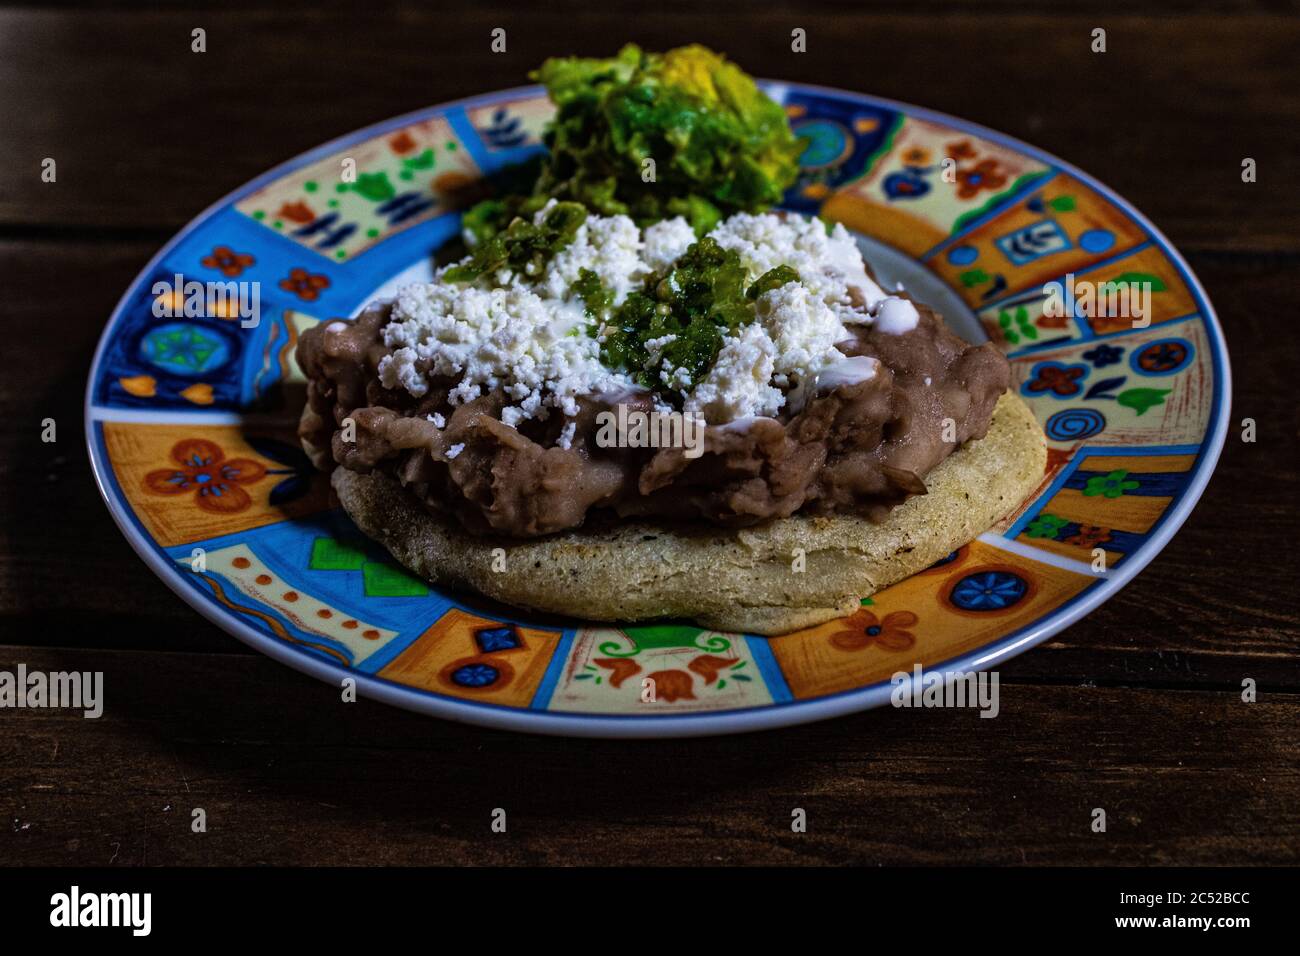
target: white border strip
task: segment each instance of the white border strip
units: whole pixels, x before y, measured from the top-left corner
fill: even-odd
[[[94,406],[88,409],[87,421],[124,422],[154,424],[176,424],[225,425],[249,423],[253,422],[251,416],[232,411],[215,410],[211,411],[188,411],[135,409]]]
[[[977,537],[980,542],[1011,553],[1045,564],[1090,577],[1105,578],[1106,572],[1095,572],[1089,563],[1083,562],[1057,555],[1051,552],[1035,548],[1013,539],[1008,539],[994,532],[986,532]]]

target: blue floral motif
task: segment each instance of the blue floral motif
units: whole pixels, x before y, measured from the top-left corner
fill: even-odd
[[[1095,367],[1100,368],[1119,363],[1124,351],[1124,347],[1111,346],[1102,344],[1082,354],[1083,358],[1092,362]]]
[[[516,649],[522,645],[518,632],[512,625],[505,625],[500,627],[490,628],[481,628],[475,631],[475,640],[482,652],[487,653]]]
[[[473,663],[457,668],[451,675],[451,680],[461,686],[477,688],[489,686],[497,681],[500,675],[498,670],[490,665],[482,663]]]
[[[883,179],[882,187],[885,194],[890,200],[903,199],[917,199],[927,194],[931,188],[930,183],[910,168],[905,171],[891,173]]]
[[[1184,369],[1191,363],[1194,352],[1191,342],[1181,338],[1169,338],[1153,342],[1134,352],[1131,357],[1130,364],[1134,371],[1147,376],[1164,376],[1171,375]]]
[[[839,164],[852,150],[851,135],[845,127],[839,123],[831,120],[818,119],[802,123],[798,126],[797,135],[808,144],[798,160],[801,169],[816,169]]]
[[[192,377],[218,369],[226,363],[232,353],[223,334],[195,323],[170,323],[150,329],[142,338],[140,348],[142,358],[159,369],[179,375]]]
[[[1025,598],[1029,589],[1028,582],[1018,574],[1000,570],[991,570],[972,573],[960,579],[953,587],[950,594],[951,603],[961,610],[979,612],[1004,610],[1018,603]]]

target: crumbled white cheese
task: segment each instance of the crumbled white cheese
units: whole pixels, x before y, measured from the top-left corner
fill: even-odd
[[[746,267],[750,283],[776,266],[787,265],[799,273],[800,281],[837,313],[842,321],[863,321],[863,316],[856,308],[850,289],[856,289],[860,303],[870,310],[886,295],[866,273],[860,249],[842,224],[836,224],[829,234],[820,220],[795,216],[739,213],[728,218],[708,234],[724,248],[736,251]]]
[[[777,386],[788,387],[791,379],[815,374],[822,368],[841,357],[834,344],[849,337],[843,324],[832,309],[802,283],[790,282],[761,296],[758,301],[756,312],[762,328],[774,346],[774,371]]]
[[[644,233],[644,261],[651,271],[662,272],[685,253],[691,244],[696,241],[694,230],[682,216],[648,225]]]
[[[639,287],[650,271],[642,257],[643,244],[640,231],[632,219],[624,215],[602,217],[589,215],[576,232],[572,241],[551,259],[537,284],[538,293],[553,299],[564,299],[584,268],[596,274],[604,288],[612,293],[614,305],[621,304],[630,292]],[[535,215],[535,222],[540,223],[556,202],[552,200]]]
[[[784,393],[770,384],[774,371],[776,347],[761,325],[755,323],[741,329],[738,335],[725,337],[714,365],[685,399],[683,407],[684,412],[702,415],[710,423],[727,422],[740,417],[756,415],[773,415],[785,402]]]
[[[569,298],[570,290],[584,268],[597,274],[602,286],[613,294],[614,305],[621,304],[629,292],[637,288],[653,269],[644,258],[642,234],[632,219],[624,215],[608,217],[589,215],[577,229],[571,241],[554,255],[539,272],[526,269],[521,274],[504,268],[490,278],[495,286],[526,288],[547,299],[562,300]],[[552,199],[532,216],[534,224],[541,225],[558,201]],[[460,263],[451,263],[436,271],[434,279],[441,280],[444,272]]]
[[[845,338],[843,325],[829,307],[801,285],[793,282],[760,296],[757,311],[761,321],[743,328],[737,336],[727,338],[713,368],[686,397],[684,409],[702,413],[710,423],[773,415],[787,404],[794,412],[802,408],[808,396],[810,383],[817,391],[828,391],[839,385],[860,383],[875,377],[878,361],[865,356],[847,357],[834,346]]]
[[[427,393],[432,376],[457,379],[448,401],[457,406],[499,388],[508,398],[500,419],[512,428],[529,419],[545,419],[554,409],[572,418],[579,396],[624,393],[633,387],[632,374],[608,369],[599,361],[605,326],[587,316],[585,303],[571,292],[583,269],[591,269],[618,305],[651,274],[667,269],[696,239],[687,221],[680,217],[649,225],[642,233],[627,216],[588,216],[570,242],[533,275],[504,270],[473,283],[445,283],[439,270],[435,282],[401,289],[382,337],[392,353],[380,362],[379,376],[386,388],[403,388],[418,398]],[[726,337],[714,365],[692,389],[689,370],[674,367],[662,352],[677,338],[669,333],[646,342],[647,370],[668,387],[686,392],[684,410],[701,414],[712,424],[775,413],[783,407],[799,408],[814,382],[821,388],[838,376],[864,374],[863,363],[847,360],[835,345],[851,337],[847,324],[874,324],[882,333],[901,334],[915,328],[919,317],[911,301],[887,294],[867,275],[861,254],[851,235],[839,224],[828,233],[822,221],[795,216],[737,214],[722,222],[709,236],[741,257],[750,283],[780,264],[793,268],[800,278],[761,296],[755,304],[754,320]],[[570,421],[559,437],[566,448],[574,432]],[[553,201],[534,216],[539,223],[550,213]]]
[[[387,388],[401,387],[418,397],[428,392],[427,376],[459,376],[460,382],[448,394],[453,406],[471,401],[486,391],[502,388],[518,404],[523,417],[546,417],[549,408],[558,408],[568,415],[577,415],[577,396],[627,387],[630,381],[625,374],[608,369],[599,360],[599,343],[578,327],[586,320],[578,303],[549,301],[522,287],[486,289],[475,286],[434,283],[404,287],[397,295],[390,322],[383,329],[384,343],[395,351],[379,363],[380,382]]]
[[[668,360],[664,359],[660,365],[659,378],[662,383],[670,389],[679,390],[684,390],[690,387],[692,377],[690,371],[683,367],[673,368]]]
[[[645,345],[651,364],[657,364],[664,348],[669,344],[677,340],[678,336],[674,334],[667,334],[663,336],[646,340]]]
[[[446,422],[444,416],[440,413],[435,413],[425,416],[427,420],[434,424],[436,428],[441,429],[445,427]]]
[[[557,439],[557,445],[564,449],[570,449],[576,430],[576,421],[570,420],[563,427]]]
[[[682,389],[690,385],[690,372],[685,369],[674,369],[669,359],[663,357],[662,353],[666,346],[677,340],[678,336],[673,334],[666,335],[646,340],[645,345],[647,356],[646,367],[651,370],[658,369],[660,380],[668,387],[674,389]]]
[[[455,443],[445,450],[445,457],[448,459],[453,459],[459,456],[465,447],[464,443]]]

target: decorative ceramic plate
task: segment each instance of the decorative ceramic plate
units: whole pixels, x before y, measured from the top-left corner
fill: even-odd
[[[1050,447],[1041,487],[1019,511],[932,567],[872,597],[851,617],[774,639],[665,624],[624,628],[549,618],[436,589],[408,574],[354,528],[293,437],[304,392],[293,350],[303,330],[332,316],[351,315],[378,293],[431,276],[433,251],[458,232],[457,203],[486,175],[535,153],[550,107],[540,88],[516,89],[428,109],[348,135],[276,168],[204,212],[156,255],[119,302],[98,345],[86,397],[87,440],[98,484],[119,526],[149,566],[205,617],[275,659],[333,684],[354,677],[359,694],[445,718],[509,729],[576,735],[671,736],[747,731],[819,719],[880,705],[889,699],[891,674],[913,668],[985,669],[1047,639],[1109,598],[1155,556],[1186,518],[1215,466],[1227,425],[1229,367],[1223,336],[1204,290],[1166,238],[1127,202],[1078,169],[1004,135],[912,106],[835,90],[766,83],[808,145],[785,207],[840,221],[856,233],[886,288],[898,280],[972,342],[990,339],[1009,355],[1014,386],[1039,416]],[[1070,294],[1090,283],[1104,289],[1151,289],[1144,328]],[[261,321],[245,329],[235,299],[204,303],[208,282],[258,283]],[[656,678],[657,703],[640,703],[642,676]],[[204,283],[190,314],[181,306],[189,282]]]

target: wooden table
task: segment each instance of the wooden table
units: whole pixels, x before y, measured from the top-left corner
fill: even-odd
[[[1076,15],[1045,2],[807,3],[764,13],[743,3],[582,4],[553,0],[536,13],[465,4],[460,12],[372,3],[357,11],[291,1],[263,13],[236,1],[215,11],[0,7],[0,261],[4,371],[0,378],[0,668],[104,670],[112,704],[97,722],[59,711],[0,711],[1,861],[27,864],[370,863],[1286,863],[1300,855],[1300,598],[1297,586],[1297,267],[1300,263],[1300,92],[1295,64],[1300,28],[1293,4],[1173,2],[1167,15],[1138,16],[1117,0]],[[159,245],[207,204],[274,164],[340,133],[431,103],[523,82],[525,71],[551,53],[609,54],[623,37],[658,49],[695,39],[727,51],[753,73],[859,89],[943,110],[1019,136],[1082,166],[1135,202],[1182,248],[1219,308],[1235,371],[1232,423],[1254,418],[1259,440],[1244,444],[1233,426],[1216,475],[1184,529],[1132,584],[1085,620],[1002,668],[1002,714],[990,722],[970,712],[868,713],[795,729],[730,738],[647,743],[573,741],[481,731],[364,702],[339,707],[337,691],[259,656],[197,616],[150,573],[118,533],[92,483],[82,436],[82,398],[92,348],[118,296]],[[509,808],[509,834],[489,833],[492,808]],[[492,27],[508,29],[508,53],[488,52]],[[808,810],[808,834],[790,833],[791,808]],[[1108,833],[1091,833],[1091,808],[1108,808]],[[791,28],[808,30],[808,53],[790,53]],[[191,808],[207,810],[208,833],[190,832]],[[1091,53],[1091,30],[1106,28],[1108,53]],[[1258,703],[1240,701],[1244,677],[1258,681]],[[57,159],[57,183],[41,182],[42,158]],[[1240,162],[1255,157],[1259,181],[1242,183]],[[193,28],[206,29],[207,53],[190,52]],[[44,418],[57,420],[57,443],[41,443]]]

